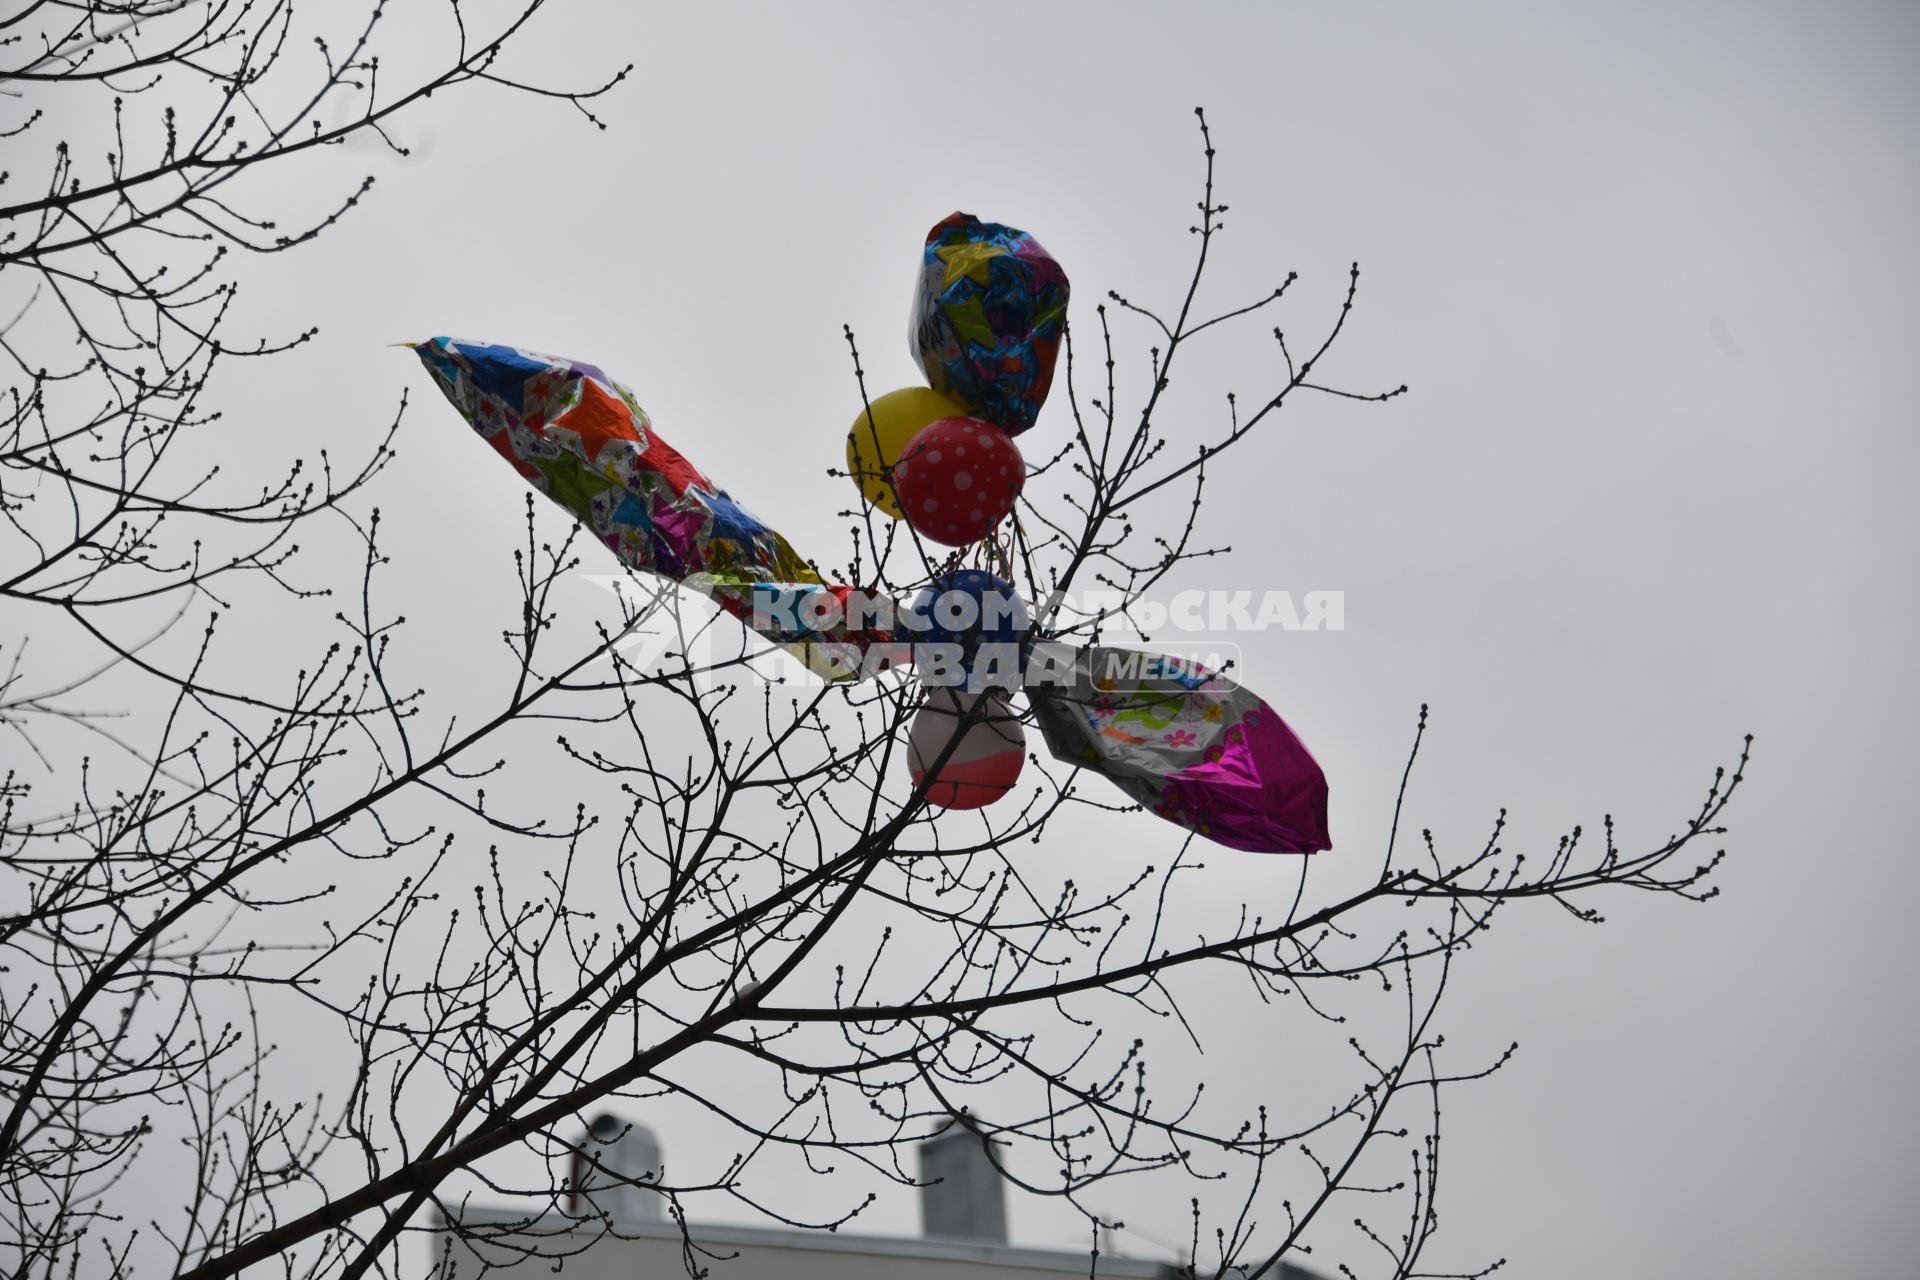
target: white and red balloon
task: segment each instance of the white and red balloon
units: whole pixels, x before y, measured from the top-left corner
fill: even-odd
[[[926,794],[929,804],[948,809],[973,809],[987,806],[1005,795],[1015,783],[1026,758],[1024,729],[999,690],[969,696],[949,687],[930,688],[927,701],[916,714],[909,735],[910,775],[917,788],[933,772]]]

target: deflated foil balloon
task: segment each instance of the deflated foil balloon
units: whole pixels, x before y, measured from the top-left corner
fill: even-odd
[[[910,321],[910,344],[932,388],[965,404],[972,413],[1016,435],[1032,426],[1049,390],[1067,313],[1069,283],[1061,267],[1029,233],[955,212],[929,231]]]
[[[654,574],[704,593],[765,638],[789,648],[820,675],[843,676],[876,637],[838,624],[824,632],[767,625],[754,608],[756,592],[829,592],[842,599],[848,588],[829,587],[786,541],[718,487],[661,438],[629,389],[590,364],[502,345],[437,337],[413,347],[449,400],[483,438],[534,487],[572,514],[630,569]]]
[[[1026,690],[1050,752],[1059,760],[1103,774],[1150,811],[1217,843],[1252,852],[1302,853],[1328,849],[1326,778],[1310,753],[1285,722],[1252,692],[1213,672],[1143,651],[1102,646],[1075,648],[1048,641],[1037,646],[1027,671]]]

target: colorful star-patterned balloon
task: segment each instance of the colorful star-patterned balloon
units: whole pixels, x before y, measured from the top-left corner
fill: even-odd
[[[928,235],[910,319],[910,346],[932,388],[964,404],[970,413],[1016,436],[1033,425],[1047,396],[1067,315],[1069,284],[1063,269],[1029,233],[957,212],[935,225]]]
[[[824,630],[766,624],[766,611],[754,608],[768,593],[799,594],[834,591],[788,542],[705,476],[660,436],[629,390],[590,364],[501,345],[437,337],[414,347],[447,398],[480,435],[535,487],[575,517],[628,568],[683,583],[711,598],[766,638],[790,649],[819,674],[844,677],[881,634],[848,629],[842,620]],[[838,594],[832,614],[844,618]]]

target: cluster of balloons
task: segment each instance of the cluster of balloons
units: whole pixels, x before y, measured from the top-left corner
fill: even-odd
[[[875,398],[853,423],[847,438],[848,469],[868,503],[887,517],[904,520],[923,538],[947,547],[966,547],[987,538],[1012,512],[1025,480],[1025,463],[1013,438],[1032,426],[1049,390],[1066,316],[1069,286],[1061,266],[1028,233],[957,212],[936,225],[928,235],[911,315],[909,342],[929,385],[896,390]]]
[[[922,637],[913,662],[929,693],[910,734],[910,770],[925,796],[946,808],[979,807],[1007,794],[1025,758],[1022,722],[1008,707],[1013,689],[1023,687],[1046,750],[1059,762],[1104,776],[1131,800],[1193,834],[1238,850],[1305,853],[1329,848],[1326,778],[1302,741],[1254,691],[1194,663],[1135,649],[1035,641],[1025,609],[1006,581],[981,569],[961,569],[959,555],[906,612],[905,624]],[[451,404],[519,476],[566,511],[625,567],[704,593],[768,642],[786,646],[832,678],[875,675],[880,668],[841,666],[849,647],[866,659],[874,645],[901,639],[894,625],[862,622],[875,593],[826,581],[786,542],[665,441],[628,389],[594,365],[521,348],[442,337],[411,345]],[[971,293],[981,260],[990,286],[1003,240],[1026,241],[1018,232],[979,230],[964,220],[935,229],[923,309],[916,311],[916,347],[931,386],[916,393],[965,404],[968,412],[933,414],[914,436],[949,415],[1010,434],[1029,425],[1050,377],[1065,280],[1042,277],[1031,297]],[[983,447],[977,424],[946,428],[894,470],[874,500],[972,494],[984,474],[1000,480],[999,441]],[[820,602],[815,593],[841,606],[803,624],[796,612]],[[969,283],[951,296],[935,290],[951,267]],[[1023,314],[1035,322],[1023,331],[1007,318]],[[978,557],[1011,573],[998,553]]]
[[[1014,437],[1033,426],[1050,387],[1066,317],[1070,285],[1058,263],[1027,232],[956,212],[931,228],[925,245],[909,326],[910,346],[929,385],[899,389],[875,398],[854,422],[847,439],[848,471],[874,511],[906,522],[923,540],[960,549],[987,540],[1014,511],[1027,471]],[[915,642],[933,652],[954,649],[954,666],[915,660],[932,691],[910,734],[910,767],[916,784],[926,783],[929,802],[948,808],[980,808],[1010,790],[1025,760],[1025,732],[1006,702],[1030,637],[1030,621],[1009,583],[982,570],[960,570],[939,577],[914,603]],[[982,682],[982,669],[1010,649],[1017,663],[1009,680]]]

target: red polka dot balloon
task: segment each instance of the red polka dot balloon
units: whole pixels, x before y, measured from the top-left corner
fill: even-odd
[[[1026,464],[1010,436],[995,424],[971,417],[949,417],[932,422],[907,443],[894,467],[894,487],[907,521],[922,537],[949,546],[965,546],[982,540],[1012,511],[1024,484]]]

